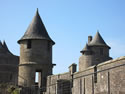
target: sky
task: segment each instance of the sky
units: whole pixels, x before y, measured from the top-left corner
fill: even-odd
[[[39,13],[48,32],[50,36],[56,43],[53,47],[53,61],[56,65],[53,70],[54,74],[62,73],[68,71],[68,67],[73,63],[76,63],[78,67],[79,59],[81,55],[80,51],[82,50],[86,43],[88,39],[89,34],[90,35],[94,36],[98,30],[107,44],[111,47],[110,54],[111,57],[116,58],[120,57],[125,55],[125,4],[125,0],[0,0],[0,39],[1,41],[5,40],[7,44],[10,51],[14,54],[19,56],[20,54],[20,47],[18,43],[17,42],[23,35],[26,31],[27,28],[35,15],[37,7],[39,9]]]

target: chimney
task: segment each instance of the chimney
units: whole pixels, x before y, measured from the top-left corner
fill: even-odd
[[[71,75],[75,72],[76,72],[77,69],[76,68],[77,64],[73,63],[73,64],[69,66],[69,71]]]
[[[88,44],[91,42],[92,38],[92,36],[88,36]]]

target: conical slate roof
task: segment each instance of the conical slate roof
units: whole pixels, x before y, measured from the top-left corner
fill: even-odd
[[[43,23],[38,12],[38,10],[37,8],[36,14],[33,19],[28,28],[24,35],[18,42],[19,43],[21,42],[19,41],[30,39],[43,39],[51,41],[54,45],[55,43],[49,36]]]
[[[0,60],[0,65],[1,67],[4,67],[4,65],[7,65],[8,63],[10,65],[12,64],[12,65],[16,65],[17,67],[18,63],[19,63],[19,57],[14,55],[10,52],[7,46],[5,41],[3,43],[0,41],[0,58],[1,60]],[[3,66],[2,66],[3,65]],[[11,67],[11,66],[10,66]]]
[[[4,40],[3,44],[0,40],[0,55],[4,55],[3,54],[7,56],[8,55],[13,55],[9,50]]]
[[[3,41],[3,47],[6,51],[7,52],[13,55],[9,50],[7,46],[5,41]]]
[[[85,48],[84,46],[83,50],[80,51],[81,53],[86,51],[90,51],[87,43],[86,42]]]
[[[0,49],[3,49],[3,46],[1,40],[0,43]]]
[[[106,46],[110,48],[105,42],[101,36],[99,32],[97,32],[95,36],[92,40],[88,45],[91,46]]]
[[[0,40],[0,54],[6,53],[7,52],[3,46],[2,42]]]

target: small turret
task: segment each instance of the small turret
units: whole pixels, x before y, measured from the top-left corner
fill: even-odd
[[[82,51],[79,51],[83,54],[82,55],[79,59],[79,71],[85,70],[87,67],[92,66],[92,55],[91,57],[92,53],[92,52],[87,43],[86,44]]]
[[[93,38],[89,36],[88,39],[88,44],[86,44],[86,45],[82,51],[81,50],[82,55],[79,60],[79,71],[85,70],[86,68],[91,66],[96,65],[102,62],[112,59],[113,58],[109,57],[109,50],[110,48],[105,42],[101,36],[99,32],[98,31],[93,39],[91,39]]]
[[[79,51],[83,54],[86,55],[90,55],[91,54],[91,50],[89,48],[88,44],[86,42],[85,48],[84,46],[83,50]]]

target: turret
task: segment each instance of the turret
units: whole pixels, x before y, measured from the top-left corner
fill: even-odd
[[[87,45],[89,44],[86,44],[82,51],[79,51],[83,54],[82,55],[79,60],[79,71],[81,71],[85,69],[90,66],[92,66],[92,52],[89,46]]]
[[[9,50],[7,46],[5,41],[2,43],[0,40],[0,83],[10,83],[18,85],[17,84],[18,80],[17,82],[18,76],[18,71],[19,57],[12,54]]]
[[[79,60],[79,71],[85,70],[87,68],[91,66],[96,65],[102,62],[112,59],[113,58],[109,57],[109,50],[110,48],[105,42],[101,36],[99,32],[98,31],[93,39],[92,38],[90,35],[88,38],[88,44],[86,44],[86,45],[82,51],[81,50],[82,55]]]
[[[46,86],[46,80],[47,76],[52,74],[52,69],[54,64],[52,64],[52,47],[55,43],[50,37],[48,34],[44,25],[37,10],[35,15],[32,21],[24,35],[18,42],[20,45],[20,56],[19,73],[19,77],[18,84],[21,86],[26,86],[30,87],[36,84],[35,81],[36,77],[36,73],[38,73],[38,83],[39,87],[45,88]]]

